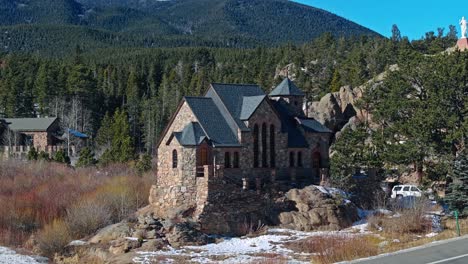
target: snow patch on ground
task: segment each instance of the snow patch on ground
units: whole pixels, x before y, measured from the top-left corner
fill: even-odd
[[[189,257],[192,262],[205,263],[221,263],[225,264],[236,263],[251,263],[263,259],[263,257],[256,255],[264,253],[281,255],[288,258],[288,263],[310,263],[294,259],[294,254],[302,256],[310,257],[314,254],[302,253],[296,253],[284,246],[284,243],[309,238],[314,236],[333,235],[346,235],[353,236],[359,234],[354,234],[347,231],[305,232],[286,229],[270,229],[267,234],[256,237],[243,237],[237,238],[225,237],[223,241],[202,246],[188,246],[176,249],[170,247],[166,250],[162,250],[153,252],[137,252],[138,256],[133,259],[134,263],[150,263],[156,260],[162,263],[171,263],[167,261],[172,256]],[[165,256],[168,259],[164,260]],[[212,260],[214,257],[216,261]]]
[[[10,249],[4,247],[0,247],[0,264],[37,264],[46,263],[48,262],[44,262],[46,258],[42,258],[40,257],[36,258],[29,256],[21,255]]]

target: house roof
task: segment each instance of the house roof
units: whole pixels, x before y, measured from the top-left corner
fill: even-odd
[[[236,136],[231,129],[231,128],[222,114],[219,108],[215,104],[211,98],[205,97],[185,97],[185,100],[191,109],[195,116],[199,122],[200,126],[203,130],[208,138],[212,143],[216,147],[220,147],[241,146]]]
[[[9,123],[9,128],[14,131],[31,131],[40,132],[47,131],[50,127],[57,119],[57,118],[53,117],[55,118],[6,118],[5,121]]]
[[[316,120],[312,118],[305,118],[307,119],[301,118],[297,118],[298,123],[307,131],[311,132],[320,133],[332,133],[332,131],[322,124]]]
[[[287,108],[284,102],[280,99],[279,101],[274,101],[273,105],[280,116],[281,120],[281,131],[288,134],[288,148],[305,148],[310,147],[305,137],[298,128],[296,119]]]
[[[266,95],[260,95],[258,96],[244,96],[243,98],[240,116],[238,117],[242,120],[248,120],[255,111],[263,101],[266,97]]]
[[[272,97],[279,96],[305,96],[305,93],[298,88],[289,78],[286,78],[268,95]]]
[[[213,88],[207,92],[206,97],[210,97],[217,102],[220,98],[220,102],[224,107],[220,108],[228,111],[224,115],[232,116],[238,128],[243,131],[248,131],[248,129],[242,120],[241,116],[245,117],[249,112],[253,113],[261,102],[260,96],[266,97],[263,91],[258,85],[244,84],[226,84],[214,83],[210,86]],[[245,100],[243,99],[246,97],[252,97]]]
[[[207,136],[198,122],[191,122],[185,126],[182,132],[175,132],[174,135],[181,145],[186,146],[194,146],[198,145],[203,142],[203,140],[207,138]]]

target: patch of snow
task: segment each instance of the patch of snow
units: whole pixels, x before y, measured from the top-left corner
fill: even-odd
[[[4,247],[0,247],[0,264],[13,264],[11,263],[20,264],[37,264],[44,263],[44,258],[36,258],[29,256],[21,255],[10,249]]]
[[[355,224],[360,222],[362,221],[359,221],[352,225],[354,226],[350,227],[352,228],[350,229],[359,230],[359,233],[366,233],[370,232],[368,230],[368,223],[366,222],[359,224]]]
[[[322,186],[314,185],[314,187],[318,189],[320,191],[325,194],[331,194]]]
[[[80,240],[76,240],[72,241],[67,245],[72,246],[80,246],[87,245],[87,242]]]
[[[438,235],[438,233],[432,232],[428,234],[426,234],[426,237],[430,238]]]
[[[192,262],[199,263],[222,263],[224,264],[257,262],[263,258],[255,255],[265,253],[269,253],[281,255],[288,257],[288,263],[309,263],[303,262],[293,259],[294,254],[306,256],[311,256],[315,254],[295,252],[285,247],[283,243],[301,240],[315,236],[329,236],[327,235],[353,236],[360,235],[349,232],[352,230],[336,231],[328,231],[306,232],[287,229],[276,229],[270,229],[267,234],[256,237],[224,237],[224,240],[218,243],[214,243],[201,246],[187,246],[177,249],[170,247],[164,250],[149,252],[137,252],[138,256],[133,259],[133,263],[151,263],[151,261],[158,260],[158,263],[165,263],[160,260],[168,257],[168,260],[171,256],[188,257]],[[219,260],[221,255],[225,260],[213,261],[209,257],[214,257]]]

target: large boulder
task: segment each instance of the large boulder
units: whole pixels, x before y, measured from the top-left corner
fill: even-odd
[[[286,193],[286,201],[291,201],[295,203],[296,211],[281,212],[279,216],[280,225],[285,228],[289,228],[302,231],[323,230],[339,230],[350,226],[359,219],[357,208],[354,204],[340,196],[335,194],[320,186],[315,186],[311,185],[301,189],[292,189]]]
[[[121,222],[116,224],[115,224],[105,227],[98,231],[98,233],[89,240],[89,243],[107,243],[113,240],[130,236],[131,232],[129,224],[126,222]]]
[[[186,222],[182,222],[180,223],[176,223],[168,228],[166,235],[167,240],[172,247],[191,246],[203,245],[214,242],[212,238],[193,227],[190,223]]]

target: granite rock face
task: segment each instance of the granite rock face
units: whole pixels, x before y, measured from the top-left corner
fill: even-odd
[[[286,201],[294,202],[295,210],[287,212],[280,213],[279,217],[280,225],[284,228],[288,228],[301,231],[324,230],[339,230],[350,226],[359,219],[356,206],[350,202],[341,197],[328,192],[322,187],[312,186],[308,186],[302,189],[292,189],[286,193]]]

